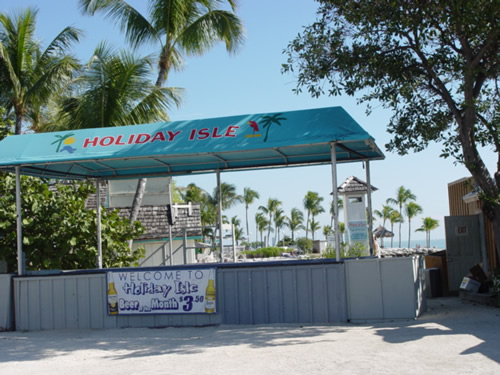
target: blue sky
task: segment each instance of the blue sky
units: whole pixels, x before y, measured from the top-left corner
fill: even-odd
[[[358,105],[356,97],[330,97],[312,98],[306,93],[297,96],[294,92],[296,77],[281,74],[281,65],[287,61],[282,52],[300,31],[315,20],[317,3],[312,0],[240,0],[238,13],[246,28],[246,42],[235,55],[228,55],[223,46],[218,46],[202,57],[187,57],[183,71],[171,74],[168,85],[186,89],[184,105],[168,114],[172,120],[184,120],[253,113],[274,112],[333,106],[341,106],[369,133],[374,137],[378,146],[383,150],[390,137],[386,130],[391,113],[375,103],[373,112],[369,117],[365,113],[365,106]],[[421,225],[422,218],[429,216],[440,221],[440,227],[431,233],[431,239],[444,239],[444,216],[449,215],[447,187],[449,183],[468,176],[468,171],[462,166],[454,164],[452,159],[440,159],[440,145],[432,145],[423,152],[402,157],[385,151],[386,160],[371,162],[371,182],[379,190],[373,193],[373,209],[381,209],[387,198],[394,197],[399,186],[403,185],[414,193],[424,213],[412,221],[411,239],[421,239],[424,245],[425,234],[413,230]],[[265,205],[269,197],[281,200],[286,214],[294,207],[303,209],[303,198],[308,190],[318,192],[324,199],[325,213],[318,217],[322,225],[329,225],[330,221],[328,213],[332,188],[331,166],[322,166],[225,173],[221,176],[222,181],[235,185],[240,195],[247,186],[259,192],[261,198],[251,206],[249,213],[251,238],[255,238],[254,217],[259,205]],[[85,31],[85,39],[74,48],[74,54],[86,62],[99,42],[107,40],[118,48],[128,48],[118,29],[102,15],[82,16],[79,12],[76,0],[0,0],[0,11],[9,13],[30,6],[38,7],[37,37],[46,44],[66,26],[75,26]],[[366,174],[360,162],[338,165],[338,184],[352,175],[366,181]],[[184,186],[192,182],[212,193],[216,183],[216,175],[176,178],[177,185]],[[238,215],[245,226],[245,210],[242,204],[224,213],[230,217]],[[495,153],[490,149],[482,152],[491,173],[495,165]],[[408,223],[404,223],[402,233],[403,245],[408,237]],[[129,2],[139,9],[144,9],[144,1],[135,0]],[[144,55],[157,52],[157,48],[152,47],[141,50]],[[323,238],[322,232],[318,231],[315,239]]]

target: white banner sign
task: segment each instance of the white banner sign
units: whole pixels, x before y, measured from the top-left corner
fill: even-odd
[[[156,270],[140,271],[113,271],[107,272],[107,284],[108,314],[112,315],[149,314],[194,313],[216,313],[215,268],[209,269]]]

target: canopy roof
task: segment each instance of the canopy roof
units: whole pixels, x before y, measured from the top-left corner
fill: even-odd
[[[216,170],[237,170],[331,163],[331,144],[335,143],[337,162],[383,159],[383,155],[370,135],[341,107],[324,108],[275,113],[264,113],[196,120],[166,122],[151,124],[10,136],[0,142],[0,170],[14,171],[17,165],[22,174],[51,178],[76,179],[93,178],[109,179],[212,172]]]

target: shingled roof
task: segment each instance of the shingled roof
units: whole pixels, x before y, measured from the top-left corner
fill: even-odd
[[[151,240],[169,237],[169,225],[167,220],[166,205],[153,205],[151,206],[141,206],[138,215],[138,219],[146,229],[146,233],[139,238],[141,240]],[[187,207],[176,207],[177,214],[174,225],[172,227],[172,231],[174,235],[179,232],[180,229],[187,228],[187,236],[201,236],[201,213],[199,204],[192,204],[190,209]],[[100,189],[101,205],[106,207],[107,195],[107,184],[101,184]],[[92,194],[87,201],[87,208],[96,208],[96,194]],[[119,215],[123,217],[130,217],[130,207],[124,207],[115,209],[119,210]]]
[[[368,187],[367,183],[354,176],[350,176],[337,189],[338,193],[348,194],[349,193],[367,192],[368,191]],[[377,188],[372,185],[371,186],[371,191],[375,191],[379,189]]]

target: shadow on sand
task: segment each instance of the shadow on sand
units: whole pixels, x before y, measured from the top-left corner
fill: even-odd
[[[248,348],[278,348],[293,345],[309,344],[313,341],[323,348],[334,348],[343,346],[349,337],[358,341],[361,334],[382,338],[384,345],[390,346],[430,338],[448,343],[467,337],[464,347],[470,346],[459,355],[479,353],[500,364],[500,309],[462,301],[458,297],[428,300],[428,310],[419,319],[363,324],[315,325],[293,325],[227,326],[192,328],[171,328],[154,329],[136,328],[101,330],[72,330],[25,332],[0,332],[0,363],[32,361],[68,356],[80,350],[99,351],[101,357],[110,360],[158,356],[166,354],[188,355],[202,353],[214,348],[220,349],[237,346]]]

